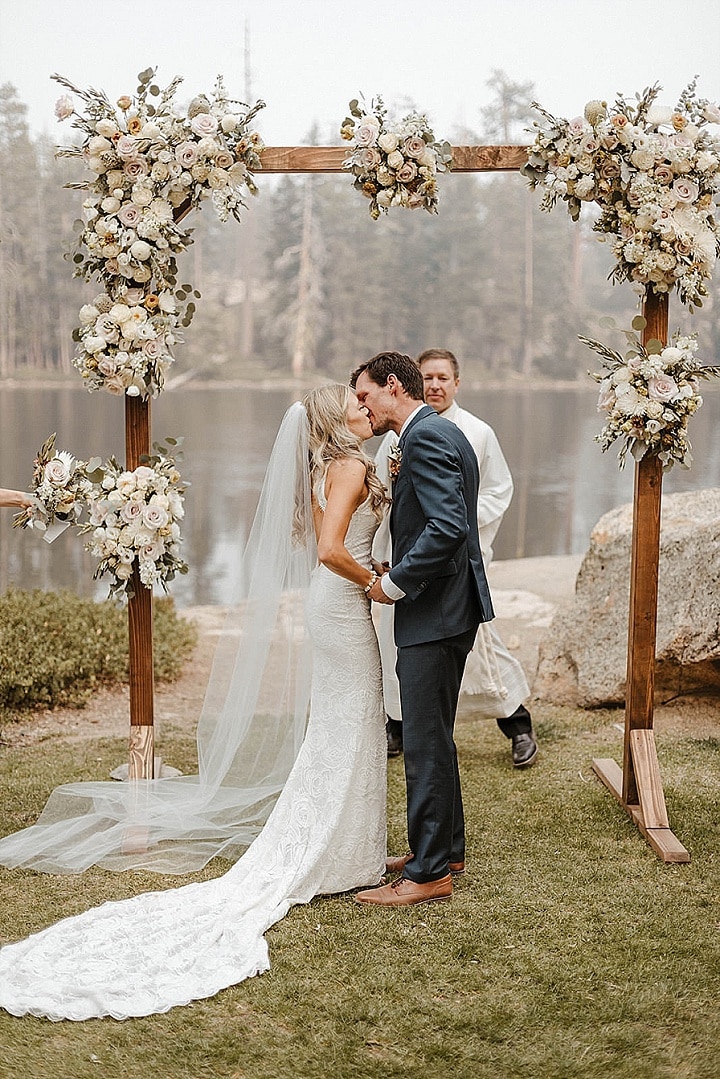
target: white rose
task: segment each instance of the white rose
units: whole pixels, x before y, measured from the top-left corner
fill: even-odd
[[[139,261],[143,262],[150,258],[152,251],[151,246],[146,242],[142,240],[137,240],[131,245],[130,250],[131,256]]]
[[[109,313],[111,318],[119,325],[121,325],[131,317],[131,309],[126,303],[120,303],[113,305]]]
[[[699,193],[699,187],[694,181],[687,178],[677,178],[673,183],[671,189],[678,201],[682,203],[692,203],[697,200]]]
[[[399,141],[398,136],[391,132],[384,132],[379,135],[377,142],[380,149],[387,154],[398,148]]]
[[[46,464],[44,468],[44,478],[55,487],[62,487],[70,480],[72,457],[69,462],[66,455],[57,455]]]
[[[218,130],[218,122],[216,118],[209,113],[199,113],[191,119],[190,126],[193,132],[200,137],[211,136]]]
[[[79,314],[80,322],[84,325],[93,325],[96,321],[99,315],[98,308],[90,304],[85,304],[80,309]]]
[[[379,207],[388,208],[391,206],[393,197],[392,192],[388,189],[383,189],[377,193],[376,200]]]
[[[139,149],[138,142],[134,137],[127,135],[122,135],[117,141],[115,148],[118,156],[124,160],[131,160],[137,156]]]
[[[83,346],[88,353],[92,355],[101,352],[105,349],[107,342],[104,337],[92,334],[83,339]]]
[[[705,106],[702,111],[704,117],[709,123],[720,124],[720,107],[716,104],[708,102]]]
[[[653,399],[659,401],[670,401],[678,394],[678,386],[674,379],[668,375],[660,375],[648,380],[648,396]]]
[[[388,155],[387,162],[389,167],[393,169],[399,169],[403,164],[405,159],[402,153],[398,150],[394,150]]]
[[[121,563],[114,568],[113,573],[118,580],[128,580],[132,575],[132,565]]]
[[[380,124],[376,117],[369,115],[365,115],[359,120],[354,129],[354,138],[357,146],[368,146],[373,144],[377,138]]]
[[[155,530],[159,530],[165,527],[169,522],[169,514],[164,508],[151,502],[143,508],[142,517],[144,524],[149,528]]]
[[[105,378],[115,375],[117,369],[115,361],[106,356],[104,357],[98,362],[97,369]]]
[[[227,134],[234,132],[236,130],[238,123],[238,117],[231,113],[227,113],[222,118],[220,124],[223,132]]]

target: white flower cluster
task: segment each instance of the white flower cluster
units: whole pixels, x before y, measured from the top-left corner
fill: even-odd
[[[14,527],[28,527],[43,531],[57,521],[73,524],[77,523],[82,513],[91,484],[87,478],[85,462],[79,461],[67,451],[56,451],[55,446],[56,434],[52,434],[45,442],[35,458],[31,486],[33,497],[33,505],[14,516]]]
[[[58,521],[78,526],[80,533],[91,535],[84,548],[100,560],[94,578],[111,574],[110,595],[124,593],[132,597],[133,564],[137,558],[140,580],[145,587],[163,586],[178,573],[186,573],[188,567],[180,556],[181,533],[179,523],[184,517],[183,495],[187,485],[182,483],[175,459],[164,445],[154,444],[155,454],[133,471],[124,470],[112,456],[103,464],[99,457],[83,462],[66,451],[56,451],[54,433],[46,441],[35,459],[32,484],[33,505],[15,516],[14,526],[43,530]],[[179,440],[167,439],[168,445],[179,446]]]
[[[720,125],[720,107],[695,95],[695,80],[684,91],[675,109],[654,104],[661,88],[656,85],[644,91],[632,106],[620,95],[612,109],[599,100],[587,103],[583,116],[570,120],[554,117],[535,103],[545,122],[534,124],[538,130],[523,171],[531,186],[544,188],[543,209],[550,210],[561,197],[573,219],[578,220],[582,202],[595,202],[603,209],[592,230],[614,236],[613,249],[616,264],[611,276],[615,281],[633,281],[642,295],[649,288],[660,294],[676,288],[682,302],[699,308],[707,291],[706,282],[711,278],[719,246],[714,209],[720,185],[720,138],[708,132],[707,124]]]
[[[239,215],[244,192],[256,193],[252,172],[260,167],[261,138],[248,127],[263,102],[250,109],[230,100],[219,77],[212,98],[197,96],[182,113],[173,102],[181,80],[177,77],[164,92],[153,82],[153,68],[140,73],[137,97],[121,96],[115,108],[101,92],[80,90],[58,75],[52,77],[85,101],[84,116],[75,112],[72,98],[65,94],[55,105],[58,120],[74,117],[74,126],[83,132],[82,146],[61,150],[60,156],[80,156],[93,178],[83,183],[68,185],[90,192],[83,204],[83,222],[74,259],[76,276],[102,280],[106,291],[81,310],[81,325],[73,334],[78,346],[75,362],[90,390],[103,388],[118,394],[155,396],[163,389],[165,368],[173,361],[172,346],[179,340],[178,327],[188,325],[194,312],[190,285],[177,286],[176,255],[192,243],[191,232],[178,227],[182,216],[209,195],[221,220]]]
[[[112,458],[104,465],[102,478],[94,484],[87,501],[89,520],[81,529],[91,535],[84,547],[99,561],[94,577],[111,574],[110,594],[125,593],[132,596],[133,564],[137,558],[140,580],[147,589],[161,583],[162,587],[178,573],[187,573],[187,566],[180,556],[180,527],[178,523],[184,516],[183,495],[184,489],[174,459],[161,448],[162,452],[132,471],[125,470]]]
[[[350,101],[350,116],[344,120],[340,130],[341,137],[354,145],[342,165],[355,175],[354,187],[370,200],[370,215],[375,221],[392,206],[411,208],[424,208],[429,212],[438,213],[437,173],[451,169],[452,157],[449,142],[436,143],[426,115],[412,112],[398,122],[390,123],[381,97],[372,99],[370,110],[362,111],[357,100]]]
[[[628,449],[637,461],[649,452],[659,456],[666,471],[676,462],[686,469],[692,464],[691,447],[687,433],[688,419],[702,406],[703,399],[699,392],[699,379],[720,375],[720,367],[703,366],[696,358],[697,342],[695,335],[675,335],[667,347],[654,340],[644,346],[633,332],[624,331],[630,347],[624,355],[599,342],[580,336],[580,340],[601,355],[604,371],[590,374],[599,384],[598,411],[607,415],[606,424],[596,438],[605,452],[617,439],[624,439],[618,458],[622,468]],[[644,328],[645,319],[640,315],[632,322],[635,330]]]

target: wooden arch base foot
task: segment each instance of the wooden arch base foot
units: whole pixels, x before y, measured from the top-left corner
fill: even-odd
[[[627,803],[623,797],[623,772],[614,760],[606,758],[592,760],[592,769],[626,811],[661,860],[666,863],[689,863],[690,854],[670,829],[657,759],[653,731],[648,729],[630,730],[630,748],[639,801],[635,804]]]

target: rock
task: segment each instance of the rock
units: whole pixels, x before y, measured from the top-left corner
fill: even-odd
[[[605,514],[592,530],[589,549],[578,572],[574,599],[557,611],[546,635],[540,640],[538,668],[533,687],[534,696],[553,702],[587,708],[624,704],[626,673],[632,525],[632,504],[625,504]],[[720,693],[720,488],[666,496],[662,500],[656,648],[655,692],[663,699],[700,690]]]

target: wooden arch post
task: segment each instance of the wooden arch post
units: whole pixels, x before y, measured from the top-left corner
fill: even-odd
[[[133,564],[132,582],[134,594],[128,601],[130,724],[129,745],[128,780],[154,779],[154,686],[153,663],[153,592],[141,583],[137,558]],[[150,453],[150,400],[125,396],[125,411],[126,468],[130,471],[141,465],[141,457]]]
[[[646,454],[635,466],[631,563],[624,742],[622,771],[613,759],[595,759],[591,767],[617,799],[664,862],[688,862],[691,856],[670,829],[655,745],[653,728],[654,690],[662,483],[662,465],[658,456]],[[668,294],[659,295],[648,293],[642,310],[647,323],[643,331],[643,345],[653,338],[667,344],[668,328]]]

